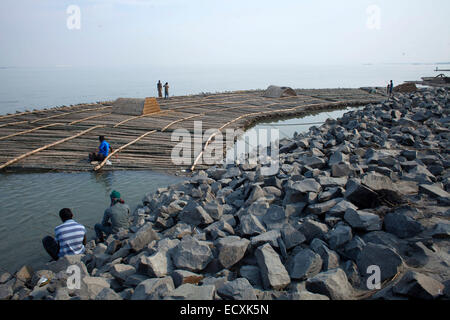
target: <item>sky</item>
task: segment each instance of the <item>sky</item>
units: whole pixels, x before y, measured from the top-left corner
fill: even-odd
[[[450,0],[393,0],[387,1],[345,0],[340,1],[318,0],[128,0],[0,0],[0,67],[15,66],[107,66],[248,65],[330,65],[380,63],[433,63],[450,61]],[[74,5],[79,9],[79,16],[69,9]]]

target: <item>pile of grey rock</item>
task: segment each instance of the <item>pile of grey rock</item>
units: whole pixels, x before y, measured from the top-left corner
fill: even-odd
[[[414,94],[398,94],[389,101],[347,113],[338,120],[330,119],[322,126],[280,141],[279,171],[271,176],[262,175],[260,165],[244,164],[211,168],[197,173],[189,180],[145,196],[143,203],[134,214],[132,227],[108,238],[104,244],[88,243],[86,255],[66,257],[48,264],[46,269],[35,272],[26,266],[13,275],[5,273],[0,278],[0,299],[118,299],[257,300],[278,299],[301,300],[418,299],[448,299],[450,284],[450,195],[450,102],[447,92],[441,89],[424,89]],[[71,265],[79,265],[82,280],[80,289],[68,289],[66,268]],[[379,269],[379,288],[373,277],[374,266]],[[51,280],[48,284],[39,287],[38,282],[42,276]]]

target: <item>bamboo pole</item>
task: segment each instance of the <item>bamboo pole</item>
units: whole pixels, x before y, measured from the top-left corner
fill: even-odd
[[[76,138],[85,134],[91,131],[101,127],[106,127],[103,125],[97,125],[81,132],[73,136],[62,139],[55,142],[34,150],[15,158],[7,162],[0,166],[0,170],[12,164],[30,156],[39,152],[47,149],[65,142]]]
[[[67,112],[51,116],[45,118],[41,118],[36,120],[30,121],[31,125],[33,123],[36,123],[42,121],[56,118],[61,117],[72,114],[79,113],[94,111],[98,111],[110,108],[112,108],[112,106],[103,106],[105,107],[86,109],[69,112]]]
[[[152,130],[154,131],[150,131],[140,136],[134,140],[119,148],[115,150],[110,154],[98,165],[94,168],[94,171],[97,171],[101,169],[112,156],[129,146],[137,142],[148,135],[154,133],[158,131],[156,130]]]
[[[11,134],[7,136],[0,137],[0,140],[4,140],[15,136],[21,135],[32,132],[49,127],[50,127],[58,125],[65,125],[62,123],[52,123],[54,124],[50,124],[38,127],[20,132],[12,134]]]
[[[0,128],[8,126],[21,124],[30,123],[27,121],[17,121],[19,122],[14,122],[3,124],[0,125]]]
[[[92,116],[82,119],[70,122],[69,125],[73,125],[79,123],[93,119],[108,116],[106,115],[110,115],[113,113],[105,113],[107,114],[96,115]]]

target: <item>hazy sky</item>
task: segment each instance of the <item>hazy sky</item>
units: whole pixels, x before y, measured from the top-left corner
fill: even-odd
[[[450,0],[394,0],[384,1],[348,0],[336,1],[314,0],[129,0],[0,0],[0,66],[48,66],[61,65],[84,66],[137,65],[258,64],[356,64],[367,63],[440,62],[450,61]],[[66,13],[69,5],[78,5],[81,13],[81,29],[68,30],[67,19],[73,15]],[[367,10],[374,5],[375,10]]]

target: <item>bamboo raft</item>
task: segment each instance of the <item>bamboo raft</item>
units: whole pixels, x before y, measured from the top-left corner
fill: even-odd
[[[161,110],[148,115],[134,116],[112,113],[113,102],[105,102],[25,112],[0,116],[0,168],[2,172],[132,170],[151,170],[171,173],[206,168],[200,160],[216,135],[227,129],[244,129],[259,119],[284,116],[288,117],[304,115],[314,111],[335,109],[383,102],[386,97],[381,90],[373,94],[361,89],[325,89],[305,90],[296,90],[297,96],[278,98],[264,98],[261,90],[231,92],[231,93],[173,97],[168,100],[158,99]],[[186,159],[186,164],[176,165],[171,162],[172,149],[181,141],[172,141],[173,130],[185,129],[194,134],[194,124],[197,120],[202,122],[202,130],[214,133],[201,136],[194,136],[193,141],[202,141],[202,149],[191,153],[191,158]],[[88,154],[98,149],[98,135],[104,135],[115,151],[104,162],[93,165],[87,159]],[[112,165],[107,165],[107,160],[111,161]]]

